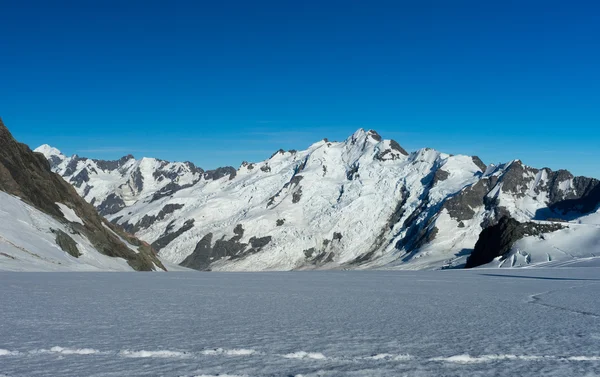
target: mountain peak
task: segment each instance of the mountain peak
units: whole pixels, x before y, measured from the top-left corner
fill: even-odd
[[[52,156],[63,156],[62,152],[56,148],[53,147],[47,144],[43,144],[35,149],[34,152],[42,153],[47,158],[48,158]]]

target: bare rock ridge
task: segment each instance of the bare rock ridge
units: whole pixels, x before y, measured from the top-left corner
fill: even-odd
[[[487,165],[477,156],[450,155],[427,148],[408,153],[398,142],[384,138],[375,131],[360,129],[343,141],[322,140],[301,151],[278,151],[264,161],[242,163],[238,168],[228,167],[206,171],[190,163],[170,162],[149,158],[136,159],[130,156],[112,162],[64,156],[55,148],[43,146],[38,149],[52,163],[53,169],[73,185],[77,191],[113,223],[122,226],[154,246],[165,260],[201,270],[274,270],[356,268],[398,268],[419,269],[471,267],[500,261],[510,255],[518,239],[533,239],[556,233],[561,237],[600,237],[594,224],[600,221],[600,182],[594,178],[576,177],[564,170],[534,169],[517,160],[501,165]],[[506,241],[498,250],[480,246],[495,237]],[[575,250],[568,255],[586,256],[600,250]],[[522,225],[514,225],[506,219],[512,219]],[[562,222],[560,227],[551,224]]]
[[[56,167],[57,159],[47,160],[43,154],[32,152],[29,147],[16,141],[0,119],[0,190],[17,197],[43,212],[69,225],[73,232],[85,235],[96,250],[102,254],[125,259],[134,270],[149,271],[157,268],[164,269],[163,265],[149,246],[134,237],[127,234],[98,215],[95,208],[80,197],[75,188],[66,182],[62,177],[51,170],[51,163]],[[80,253],[73,239],[63,231],[56,230],[56,242],[61,248],[74,257],[78,257]],[[67,220],[57,203],[63,204],[74,212],[81,223]],[[124,244],[120,237],[141,246],[137,252],[133,250]]]
[[[476,267],[491,262],[496,258],[504,258],[513,246],[515,242],[526,236],[539,236],[545,233],[555,232],[564,228],[562,224],[538,224],[531,222],[521,223],[514,219],[509,217],[502,217],[497,224],[484,229],[481,233],[473,251],[467,259],[466,268]]]

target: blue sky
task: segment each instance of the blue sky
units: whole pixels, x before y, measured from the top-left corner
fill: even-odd
[[[100,158],[116,158],[127,153],[173,160],[191,160],[204,169],[266,159],[277,149],[302,149],[324,137],[341,141],[359,128],[375,129],[385,138],[394,138],[409,151],[428,146],[448,153],[478,155],[487,163],[520,159],[535,167],[567,168],[578,174],[599,177],[600,111],[600,4],[592,1],[348,1],[113,1],[0,1],[0,115],[17,138],[33,147],[46,142],[68,153]]]

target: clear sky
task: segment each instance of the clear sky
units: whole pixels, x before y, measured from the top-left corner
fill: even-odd
[[[98,158],[116,158],[127,153],[173,160],[191,160],[204,169],[266,159],[277,149],[302,149],[324,137],[341,141],[359,128],[376,129],[384,138],[393,138],[410,151],[426,146],[454,154],[478,155],[488,164],[519,158],[533,167],[567,168],[580,175],[600,176],[600,1],[532,1],[468,1],[308,1],[158,1],[146,0],[0,1],[0,115],[17,138],[33,147],[47,142],[66,153]]]

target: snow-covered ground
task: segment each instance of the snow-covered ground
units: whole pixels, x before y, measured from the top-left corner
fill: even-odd
[[[275,273],[173,273],[169,274],[97,273],[0,273],[0,376],[428,376],[594,376],[600,374],[600,268],[540,268],[507,270],[489,269],[434,271],[326,271]]]
[[[126,260],[121,258],[113,258],[99,253],[85,236],[73,230],[68,224],[60,222],[50,216],[27,204],[16,197],[0,191],[0,270],[17,271],[132,271]],[[59,230],[64,232],[75,241],[81,254],[77,259],[61,249],[56,242],[56,235],[53,231]],[[83,223],[72,209],[61,203],[57,203],[64,215],[66,220],[78,223]]]

